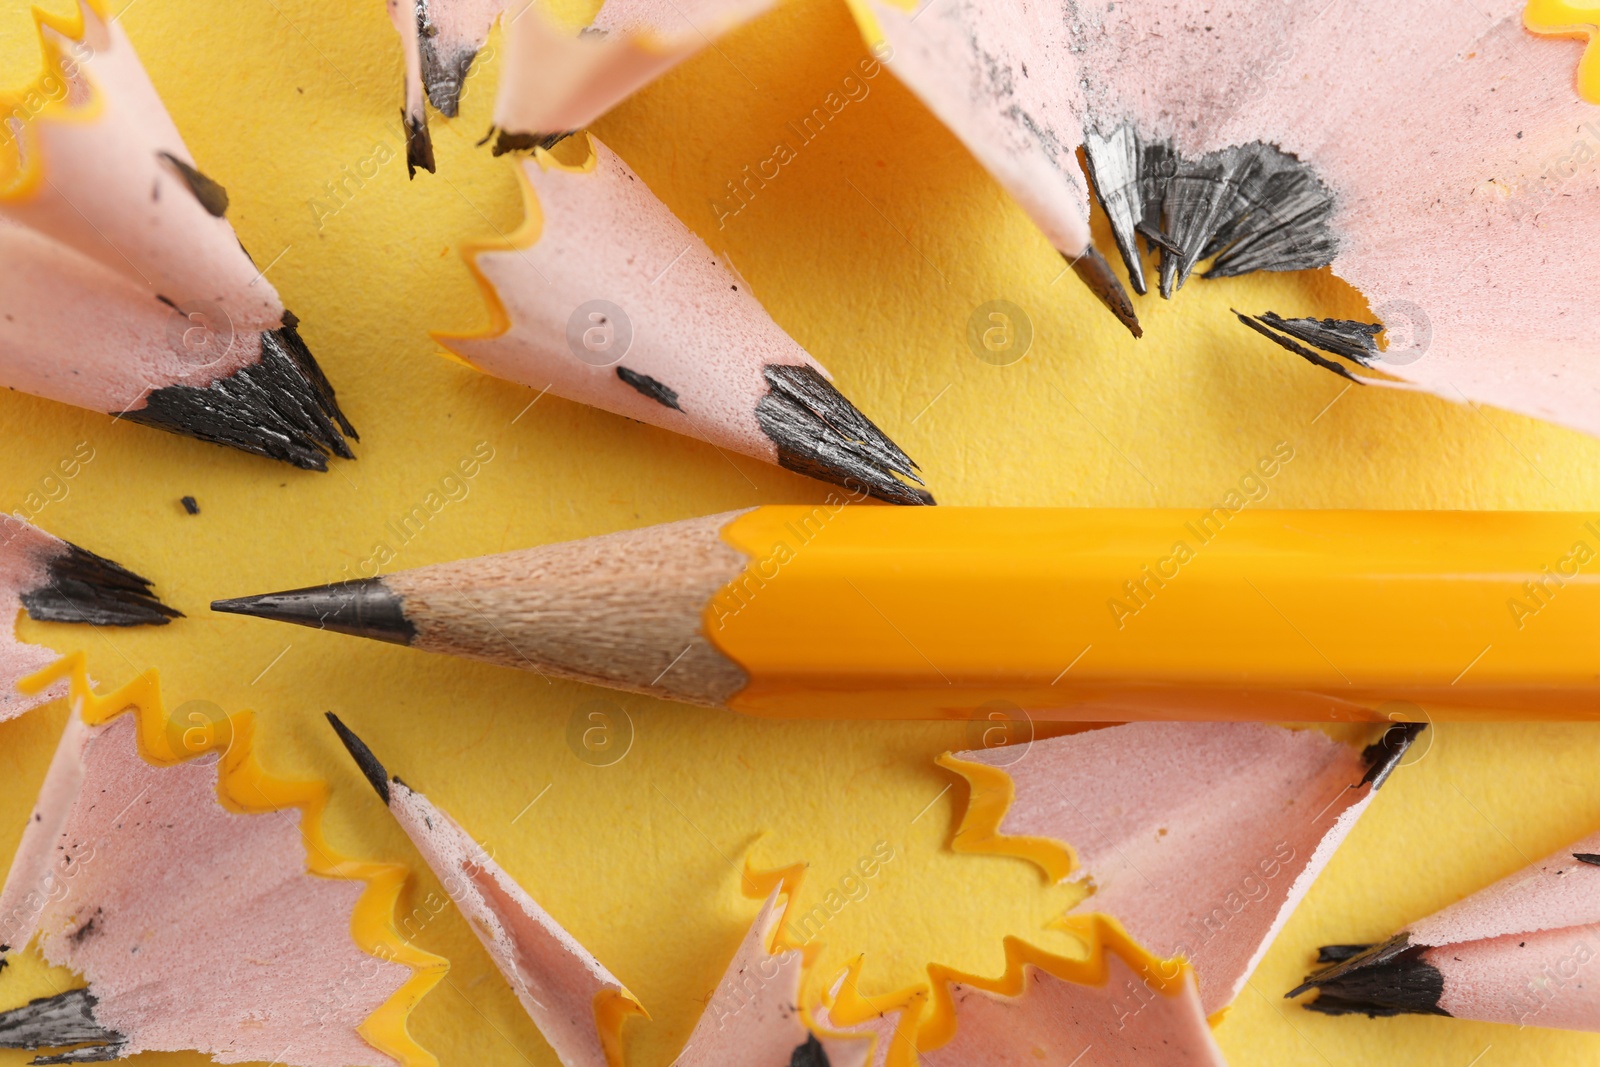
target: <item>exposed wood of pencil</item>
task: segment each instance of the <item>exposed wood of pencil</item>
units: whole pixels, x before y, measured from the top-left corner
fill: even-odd
[[[747,684],[743,670],[709,644],[700,631],[704,606],[745,567],[746,558],[721,540],[718,532],[734,515],[730,513],[403,572],[383,579],[403,600],[406,615],[417,628],[411,646],[702,705],[721,705]]]

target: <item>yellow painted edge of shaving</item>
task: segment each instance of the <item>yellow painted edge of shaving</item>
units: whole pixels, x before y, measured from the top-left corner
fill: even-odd
[[[533,246],[541,235],[544,217],[536,192],[518,159],[513,164],[524,208],[524,220],[508,235],[466,240],[459,245],[458,251],[486,303],[490,317],[490,325],[481,331],[457,334],[446,331],[429,331],[433,340],[446,348],[440,354],[447,359],[478,370],[470,361],[449,349],[450,342],[486,340],[503,335],[511,329],[511,320],[496,288],[478,264],[478,258],[485,253],[522,251]],[[532,157],[544,170],[556,170],[577,174],[593,173],[598,166],[598,157],[591,134],[581,132],[589,151],[581,162],[573,164],[563,162],[547,149],[536,148]]]
[[[754,899],[764,899],[776,889],[784,897],[767,948],[773,954],[788,951],[801,952],[802,974],[798,998],[801,1019],[808,1030],[819,1035],[847,1039],[860,1039],[862,1035],[819,1025],[810,1004],[828,1002],[827,990],[812,992],[818,978],[814,964],[823,946],[822,942],[800,943],[790,936],[786,921],[788,908],[795,899],[808,867],[804,862],[768,869],[753,869],[747,859],[742,878],[743,894]],[[864,957],[857,957],[846,973],[846,987],[830,1008],[830,1016],[840,1025],[854,1025],[874,1019],[882,1012],[900,1009],[902,1014],[897,1028],[914,1019],[927,995],[924,987],[916,986],[899,992],[868,998],[860,995],[855,983]],[[902,1051],[900,1060],[888,1059],[889,1067],[915,1067],[916,1059],[905,1059]],[[876,1049],[876,1034],[868,1050],[868,1063]],[[904,1048],[914,1049],[915,1043],[909,1034]],[[891,1042],[890,1057],[895,1055],[896,1044]]]
[[[63,678],[69,679],[69,699],[85,723],[98,726],[132,709],[137,715],[138,751],[153,766],[170,766],[209,751],[219,751],[217,794],[223,807],[242,814],[257,814],[293,807],[301,809],[300,825],[309,875],[367,883],[352,912],[350,928],[353,941],[366,954],[408,967],[413,974],[357,1028],[370,1045],[405,1067],[435,1067],[437,1059],[410,1036],[407,1019],[415,1004],[447,973],[449,961],[410,945],[394,924],[394,907],[410,871],[403,865],[355,860],[342,856],[330,847],[323,833],[322,817],[330,792],[326,782],[291,781],[270,776],[253,753],[254,716],[248,712],[232,713],[205,741],[180,755],[171,750],[157,672],[148,670],[123,687],[103,696],[92,691],[83,652],[75,652],[17,683],[26,694],[37,694]]]
[[[898,1013],[894,1031],[885,1054],[885,1067],[916,1067],[916,1022],[928,1002],[928,987],[916,985],[885,994],[862,994],[859,988],[859,976],[866,957],[858,956],[847,967],[836,995],[824,995],[823,1002],[828,1008],[830,1018],[843,1027],[859,1026],[891,1013]],[[844,1038],[860,1038],[860,1033],[847,1030],[825,1030],[813,1027],[826,1035]],[[868,1051],[867,1062],[871,1062],[877,1051],[877,1035],[873,1035],[873,1041]]]
[[[1596,40],[1600,27],[1600,7],[1577,0],[1529,0],[1524,12],[1524,25],[1530,31],[1542,35],[1586,38],[1589,42],[1579,63],[1577,81],[1580,97],[1591,103],[1600,104],[1600,49]]]
[[[27,117],[13,135],[9,125],[0,124],[0,200],[22,200],[33,194],[43,179],[43,159],[38,147],[34,124],[43,121],[66,123],[89,123],[98,118],[103,108],[101,96],[90,81],[91,94],[88,102],[78,107],[68,106],[61,73],[77,61],[69,61],[57,43],[44,33],[47,29],[73,41],[83,40],[87,31],[82,5],[88,6],[102,21],[110,22],[110,16],[104,0],[79,0],[72,13],[65,16],[56,16],[37,7],[31,9],[41,53],[40,73],[30,84],[19,90],[0,92],[0,114],[13,114],[20,109]],[[53,82],[62,89],[60,99],[52,98],[49,86]],[[30,97],[41,101],[36,108],[30,101]]]
[[[857,982],[865,957],[857,956],[846,969],[837,994],[824,990],[815,997],[808,992],[816,980],[813,964],[821,944],[800,945],[789,937],[784,919],[808,867],[803,863],[765,870],[752,869],[747,860],[742,880],[745,896],[762,899],[777,889],[785,898],[768,951],[800,950],[804,969],[799,1000],[802,1018],[809,1029],[823,1036],[859,1039],[862,1035],[844,1028],[863,1024],[891,1012],[900,1012],[885,1058],[886,1067],[917,1067],[919,1051],[929,1051],[947,1043],[955,1035],[956,1021],[950,985],[961,984],[1005,996],[1020,996],[1025,989],[1025,966],[1032,966],[1073,984],[1102,986],[1109,980],[1108,954],[1117,956],[1163,995],[1179,996],[1191,979],[1192,969],[1184,957],[1161,958],[1139,945],[1115,918],[1099,913],[1062,916],[1048,925],[1085,944],[1087,953],[1083,960],[1057,955],[1012,936],[1003,940],[1007,968],[997,979],[973,975],[938,964],[928,965],[929,986],[916,985],[885,994],[863,995]],[[971,768],[1000,775],[1009,786],[1010,778],[994,768],[953,759],[948,755],[939,762],[962,773]],[[826,1004],[833,1027],[817,1025],[811,1003]],[[1069,871],[1071,853],[1047,841],[1066,856]],[[1207,1021],[1213,1026],[1222,1019],[1221,1011]]]
[[[642,1016],[647,1021],[650,1017],[648,1012],[627,988],[615,989],[603,989],[596,993],[592,1006],[598,1035],[607,1064],[611,1067],[624,1067],[624,1058],[621,1031],[628,1018],[634,1015]]]
[[[1114,918],[1096,913],[1066,917],[1054,925],[1083,941],[1089,950],[1084,960],[1058,956],[1013,936],[1004,939],[1006,970],[996,979],[963,973],[934,963],[928,968],[933,990],[930,1016],[918,1029],[915,1048],[927,1052],[948,1043],[956,1031],[956,1018],[950,986],[957,983],[1007,997],[1021,996],[1025,989],[1025,968],[1031,966],[1072,984],[1102,986],[1109,980],[1108,956],[1116,955],[1134,971],[1143,975],[1150,987],[1167,996],[1181,995],[1193,972],[1182,956],[1164,960],[1141,947]]]
[[[776,889],[784,899],[776,914],[773,932],[768,941],[767,950],[774,955],[786,951],[800,951],[803,962],[808,969],[821,948],[820,944],[802,944],[789,936],[786,922],[788,908],[797,895],[809,865],[803,862],[767,869],[752,868],[747,858],[741,881],[743,894],[749,898],[763,900]]]
[[[868,0],[846,0],[846,6],[853,18],[866,46],[876,55],[878,51],[887,45],[887,36],[881,25]],[[915,0],[887,0],[892,3],[910,12],[915,6]]]
[[[960,759],[948,751],[937,758],[935,763],[962,776],[969,784],[969,801],[951,845],[953,852],[1009,856],[1032,862],[1054,883],[1063,882],[1077,865],[1075,855],[1071,847],[1054,839],[1021,835],[1005,835],[999,829],[1015,798],[1015,782],[1003,769]]]

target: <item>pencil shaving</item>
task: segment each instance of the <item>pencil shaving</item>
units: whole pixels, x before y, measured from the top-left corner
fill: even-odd
[[[1073,880],[1092,891],[1071,913],[1103,912],[1118,919],[1141,944],[1192,963],[1207,1016],[1230,1005],[1289,916],[1372,799],[1375,789],[1418,733],[1413,727],[1392,727],[1383,740],[1365,750],[1333,740],[1321,732],[1252,724],[1208,723],[1137,723],[1034,742],[1025,749],[1002,747],[948,756],[940,762],[968,778],[973,796],[953,846],[960,851],[1017,855],[1039,864],[1054,881]],[[1182,781],[1181,796],[1163,784]]]
[[[357,736],[330,713],[328,719],[366,776],[461,912],[528,1014],[565,1067],[605,1067],[621,1063],[621,1029],[628,1016],[645,1012],[635,997],[491,858],[451,817],[396,777],[389,779],[383,765]]]
[[[972,2],[925,4],[912,11],[885,0],[851,0],[851,7],[873,53],[938,117],[1013,197],[1096,296],[1138,338],[1143,332],[1125,289],[1090,241],[1087,185],[1077,163],[1083,99],[1070,26],[1059,5],[1022,3],[986,7]]]
[[[1419,9],[1363,0],[1326,21],[1321,0],[1262,5],[1236,0],[1190,8],[1132,3],[982,10],[969,4],[902,5],[883,0],[856,0],[852,5],[869,44],[993,175],[1071,263],[1091,266],[1084,183],[1071,164],[1080,148],[1134,290],[1147,291],[1146,254],[1157,257],[1156,287],[1169,298],[1199,269],[1208,278],[1329,267],[1364,295],[1379,323],[1405,339],[1382,350],[1375,367],[1391,378],[1362,375],[1269,333],[1284,348],[1352,381],[1417,388],[1450,400],[1486,403],[1600,434],[1600,363],[1594,359],[1595,220],[1600,217],[1600,62],[1593,47],[1560,37],[1593,38],[1595,13],[1562,0],[1494,0],[1485,7],[1431,0]],[[1135,309],[1108,270],[1078,272],[1137,336]]]
[[[1162,960],[1142,950],[1111,919],[1090,915],[1069,927],[1088,946],[1088,959],[1072,960],[1042,951],[1015,938],[1005,939],[1007,970],[998,980],[930,966],[933,983],[932,1013],[917,1037],[922,1063],[928,1067],[965,1067],[976,1062],[999,1067],[1029,1067],[1042,1061],[1069,1064],[1078,1056],[1103,1067],[1142,1067],[1155,1062],[1167,1067],[1226,1067],[1211,1031],[1190,969],[1181,959]]]
[[[1082,959],[1056,955],[1014,937],[1004,939],[1006,967],[999,977],[974,976],[937,964],[928,966],[929,985],[884,996],[863,995],[859,988],[860,959],[833,983],[814,1019],[820,1032],[873,1037],[868,1063],[875,1067],[964,1067],[977,1063],[999,1067],[1028,1067],[1041,1062],[1056,1064],[1092,1063],[1104,1067],[1158,1063],[1166,1067],[1223,1067],[1224,1062],[1209,1027],[1192,971],[1182,959],[1162,959],[1147,952],[1113,919],[1094,913],[1065,920],[1060,927],[1085,946]]]
[[[251,260],[227,219],[228,193],[198,168],[121,28],[88,0],[82,0],[71,20],[37,14],[46,73],[36,87],[16,100],[0,95],[2,109],[16,117],[0,146],[0,385],[264,455],[311,469],[325,469],[328,454],[352,458],[345,437],[357,436],[263,269]]]
[[[470,248],[465,252],[497,320],[485,336],[439,336],[445,347],[486,373],[661,427],[897,503],[930,504],[913,461],[833,387],[822,367],[777,325],[755,298],[617,155],[590,136],[591,156],[583,166],[565,166],[544,151],[520,164],[528,221],[504,246]]]
[[[1582,45],[1532,34],[1524,26],[1521,0],[1473,6],[1437,1],[1402,8],[1364,0],[1321,22],[1324,5],[1311,0],[1268,7],[1241,2],[1208,5],[1203,12],[1139,4],[1073,5],[1091,170],[1117,175],[1097,185],[1137,288],[1141,269],[1126,199],[1143,200],[1142,220],[1178,246],[1158,249],[1161,290],[1168,295],[1207,258],[1213,275],[1324,265],[1360,290],[1380,323],[1411,335],[1411,343],[1386,349],[1378,368],[1444,398],[1488,403],[1593,433],[1600,432],[1600,393],[1588,299],[1597,281],[1593,256],[1600,175],[1590,166],[1600,135],[1590,130],[1600,113],[1581,98],[1574,74]]]
[[[467,75],[486,42],[493,24],[506,8],[506,0],[386,0],[389,17],[401,39],[404,62],[404,99],[402,117],[406,133],[408,173],[413,178],[417,169],[435,172],[433,149],[424,103],[425,99],[448,118],[456,117]]]
[[[532,5],[518,12],[506,25],[507,57],[501,75],[494,112],[496,132],[495,154],[547,144],[550,137],[585,127],[639,89],[708,46],[719,37],[770,8],[774,0],[606,0],[590,26],[577,35],[554,23],[544,12]]]
[[[968,0],[931,4],[911,12],[885,0],[852,0],[852,8],[873,52],[946,125],[1025,210],[1057,250],[1072,259],[1082,254],[1090,243],[1088,189],[1076,159],[1082,99],[1066,25],[1059,6],[1028,2],[987,7]]]
[[[91,693],[81,658],[69,658],[29,680],[40,691],[68,678],[75,704],[0,896],[0,944],[18,952],[33,938],[46,961],[83,974],[88,987],[0,1014],[0,1045],[31,1048],[77,1046],[63,1055],[76,1061],[126,1057],[142,1051],[198,1050],[221,1062],[268,1061],[318,1067],[429,1067],[435,1061],[409,1038],[404,1025],[411,1006],[442,974],[446,962],[403,944],[392,925],[393,903],[406,874],[402,868],[343,859],[329,848],[319,829],[326,787],[273,779],[253,757],[253,720],[246,714],[167,718],[153,673],[104,698]]]
[[[928,999],[927,986],[919,986],[883,995],[862,993],[859,980],[866,960],[858,955],[828,986],[812,1013],[812,1021],[817,1032],[834,1036],[868,1039],[861,1067],[915,1067],[916,1024]]]

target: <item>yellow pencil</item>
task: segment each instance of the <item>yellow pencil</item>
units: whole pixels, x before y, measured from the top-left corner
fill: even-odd
[[[340,631],[677,700],[783,717],[942,718],[1015,708],[1039,719],[1097,720],[1190,718],[1292,720],[1415,718],[1588,718],[1600,711],[1600,515],[1574,513],[887,508],[851,505],[836,496],[823,505],[766,507],[308,589],[215,602],[212,608]]]

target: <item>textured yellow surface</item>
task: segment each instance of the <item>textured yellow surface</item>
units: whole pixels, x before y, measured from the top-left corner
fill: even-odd
[[[881,840],[896,857],[820,928],[825,971],[864,951],[867,989],[910,983],[929,960],[995,975],[1006,933],[1067,949],[1044,924],[1074,899],[1019,860],[954,855],[947,847],[963,792],[933,758],[970,740],[952,725],[760,721],[642,700],[396,648],[206,612],[209,599],[348,577],[386,541],[396,569],[765,502],[821,500],[826,488],[676,436],[494,381],[438,357],[426,331],[481,328],[487,314],[454,245],[515,227],[520,209],[510,165],[472,146],[488,127],[495,59],[469,80],[461,120],[433,122],[440,172],[406,182],[399,125],[401,55],[380,2],[134,0],[123,21],[201,167],[230,189],[232,222],[292,309],[363,437],[358,460],[315,475],[23,396],[0,395],[0,504],[147,574],[188,617],[165,629],[110,633],[25,623],[23,632],[63,650],[84,647],[103,685],[157,666],[170,704],[199,699],[257,711],[262,760],[274,773],[332,778],[328,836],[352,855],[417,862],[320,718],[333,708],[402,776],[449,810],[640,997],[653,1016],[627,1030],[635,1063],[668,1064],[758,907],[739,893],[738,867],[812,861],[798,907],[808,910]],[[865,53],[840,1],[800,0],[728,39],[599,123],[596,131],[745,276],[776,317],[924,467],[941,501],[964,504],[1211,506],[1281,440],[1296,450],[1259,507],[1600,508],[1600,443],[1500,412],[1345,385],[1243,331],[1226,309],[1358,315],[1361,301],[1326,276],[1192,283],[1172,302],[1139,300],[1147,338],[1135,344],[1071,277],[1018,209],[889,74],[879,74],[807,144],[787,125],[825,103]],[[1318,943],[1379,937],[1600,825],[1600,726],[1499,725],[1440,728],[1423,758],[1394,778],[1291,922],[1218,1034],[1234,1065],[1578,1063],[1600,1055],[1600,1038],[1431,1019],[1320,1019],[1280,1001]],[[415,1013],[415,1033],[449,1064],[555,1063],[473,937],[425,873],[408,897],[418,944],[453,959],[452,973]],[[65,712],[58,705],[0,727],[0,856],[12,850]],[[1033,349],[1009,367],[977,360],[964,339],[974,308],[1008,299],[1032,318]],[[583,762],[568,745],[569,723],[598,708],[632,719],[632,747],[611,767]],[[404,543],[385,525],[421,502],[482,441],[494,451],[469,488]],[[0,71],[11,86],[26,81],[36,60],[26,8],[10,0],[0,9]],[[10,1006],[68,982],[24,954],[0,976],[0,1005]],[[735,215],[727,187],[783,141],[795,157]],[[32,493],[81,440],[96,456],[40,510]],[[327,187],[380,155],[376,175],[334,200]],[[1408,620],[1374,615],[1374,642]],[[228,917],[197,913],[195,935]]]

